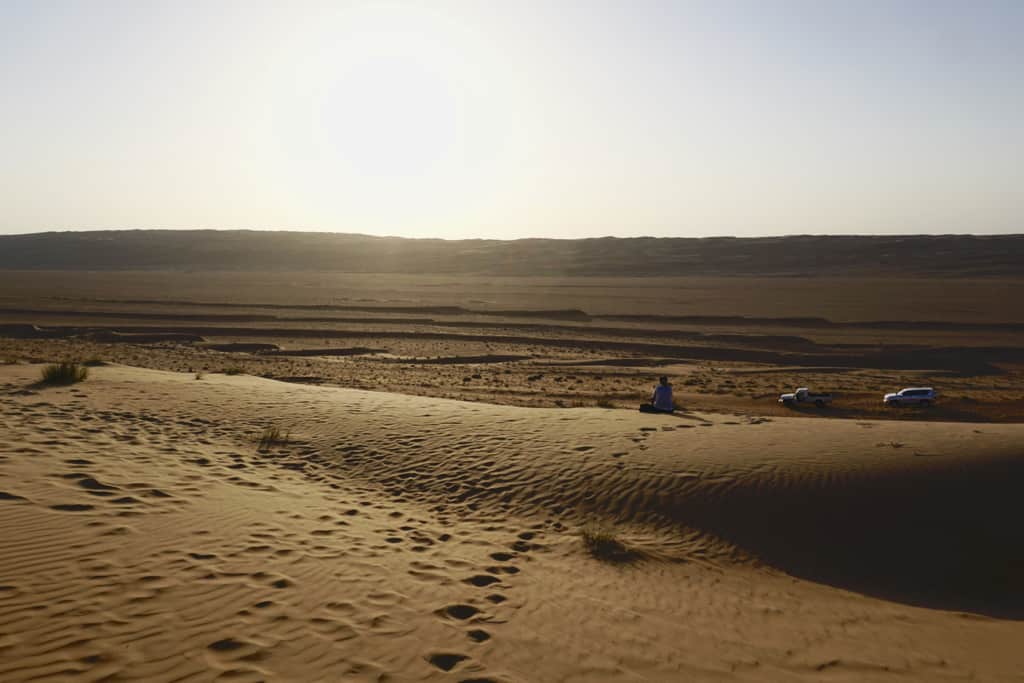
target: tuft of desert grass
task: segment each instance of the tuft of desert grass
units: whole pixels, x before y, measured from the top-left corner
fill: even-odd
[[[594,558],[611,563],[627,563],[637,560],[638,554],[630,550],[619,538],[617,531],[613,528],[603,524],[587,524],[581,531],[581,537],[584,547]]]
[[[41,380],[43,384],[58,385],[68,385],[83,381],[88,377],[88,368],[73,362],[63,362],[58,364],[51,364],[44,367],[41,373]]]
[[[288,444],[291,433],[283,432],[278,426],[273,426],[264,429],[262,434],[258,440],[258,450],[266,450],[275,446]]]

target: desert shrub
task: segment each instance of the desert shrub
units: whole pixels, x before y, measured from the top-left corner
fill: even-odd
[[[595,558],[603,561],[617,563],[629,563],[639,558],[636,552],[630,550],[619,540],[617,532],[613,528],[600,524],[591,524],[584,527],[581,532],[581,539],[586,550]]]
[[[264,429],[258,441],[258,450],[265,450],[278,445],[284,445],[288,443],[290,434],[283,432],[279,427],[274,426]]]
[[[205,374],[201,371],[195,373],[195,380],[202,380]]]
[[[236,375],[245,374],[244,368],[237,366],[231,366],[223,370],[223,374],[228,375]]]
[[[52,364],[45,366],[42,370],[41,376],[43,384],[62,385],[68,385],[83,381],[88,377],[88,368],[73,362],[63,362],[58,364]]]

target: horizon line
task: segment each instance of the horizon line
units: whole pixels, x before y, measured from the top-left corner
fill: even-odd
[[[444,237],[410,236],[310,229],[284,228],[105,228],[71,228],[24,232],[0,233],[0,238],[67,234],[72,233],[105,232],[125,233],[130,232],[176,232],[235,233],[242,232],[261,233],[292,233],[308,235],[325,235],[379,239],[397,239],[415,241],[435,241],[450,242],[473,241],[506,242],[533,241],[577,241],[612,239],[623,240],[651,239],[668,240],[703,240],[724,239],[751,240],[819,237],[845,239],[856,238],[962,237],[990,238],[995,237],[1024,237],[1024,232],[1005,233],[997,232],[873,233],[869,232],[844,234],[807,232],[799,232],[779,234],[745,235],[714,234],[697,236],[669,235],[632,235],[626,236],[610,234],[579,237],[528,236],[512,238],[474,237]]]

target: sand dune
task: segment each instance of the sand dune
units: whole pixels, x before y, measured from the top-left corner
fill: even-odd
[[[38,366],[0,366],[0,680],[385,680],[490,681],[869,680],[1020,680],[1024,563],[1019,488],[1024,479],[1024,425],[876,422],[690,414],[668,417],[599,409],[530,409],[284,383],[244,376],[194,375],[115,366],[96,367],[87,382],[68,388],[35,387]],[[638,560],[624,565],[602,563],[584,551],[578,532],[585,524],[611,525]],[[260,451],[254,437],[271,424],[291,432],[289,442]]]

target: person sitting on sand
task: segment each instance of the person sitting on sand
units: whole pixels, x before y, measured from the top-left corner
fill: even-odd
[[[659,384],[655,386],[651,402],[640,405],[640,411],[647,413],[672,413],[675,408],[672,393],[672,387],[668,382],[668,378],[662,375],[659,379]]]

